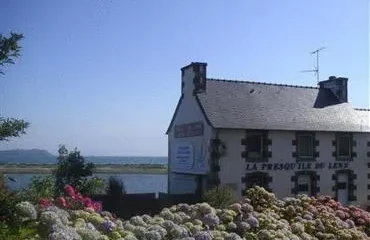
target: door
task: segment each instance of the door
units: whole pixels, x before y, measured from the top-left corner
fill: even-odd
[[[345,206],[348,205],[349,190],[348,187],[348,174],[346,173],[338,173],[337,178],[337,200]]]
[[[304,194],[308,196],[312,195],[311,194],[311,184],[312,186],[311,180],[311,176],[307,174],[302,174],[298,176],[297,183],[298,185],[297,194]]]

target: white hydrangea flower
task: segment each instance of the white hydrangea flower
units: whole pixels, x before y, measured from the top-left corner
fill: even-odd
[[[164,209],[160,212],[159,216],[165,219],[165,220],[169,220],[173,221],[174,219],[174,214],[168,209]]]
[[[125,237],[124,236],[124,240],[138,240],[134,235],[130,234]]]
[[[212,240],[212,237],[210,233],[205,231],[201,231],[199,232],[194,235],[194,239],[197,240]]]
[[[129,222],[125,222],[123,225],[123,228],[124,230],[133,232],[135,230],[135,226]]]
[[[220,220],[219,220],[218,216],[213,213],[208,213],[207,215],[206,213],[202,219],[202,221],[204,225],[209,225],[207,226],[213,227],[219,224]]]
[[[148,240],[161,240],[162,238],[161,234],[159,232],[152,230],[153,231],[149,231],[145,232],[145,239]]]
[[[62,225],[56,224],[59,226],[54,229],[57,231],[52,231],[48,236],[48,240],[82,240],[81,236],[77,233],[75,229],[67,226],[63,227],[60,227],[64,225]]]
[[[90,229],[86,227],[82,228],[77,228],[77,233],[85,240],[97,240],[101,237],[101,233],[95,229]]]
[[[301,234],[305,231],[304,225],[301,225],[303,224],[296,222],[298,223],[295,223],[291,224],[291,228],[293,233],[296,234],[300,235]]]
[[[231,233],[223,239],[228,240],[242,240],[242,239],[238,234],[234,233]]]
[[[34,205],[27,201],[25,201],[18,203],[16,206],[17,214],[19,214],[23,219],[24,220],[29,220],[29,219],[33,220],[37,219],[37,212],[34,206]]]
[[[154,225],[148,228],[149,231],[156,231],[160,234],[162,238],[166,238],[165,237],[167,234],[167,230],[161,226],[159,225]]]
[[[57,214],[58,213],[56,213],[52,211],[45,211],[41,213],[40,218],[40,222],[45,225],[49,227],[53,225],[54,224],[62,223],[62,222]]]
[[[189,235],[189,234],[186,228],[182,226],[176,225],[174,225],[172,229],[169,230],[168,234],[173,238],[181,238],[188,237]]]
[[[146,228],[141,226],[139,226],[135,227],[135,230],[133,231],[136,237],[140,239],[144,239],[145,238]]]
[[[251,226],[246,222],[242,222],[238,223],[237,227],[240,231],[244,233],[245,232],[249,231],[251,228]]]
[[[143,219],[139,216],[135,216],[130,219],[130,223],[136,226],[145,226],[147,225]]]

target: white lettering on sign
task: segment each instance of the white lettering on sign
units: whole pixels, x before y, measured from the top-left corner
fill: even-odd
[[[188,170],[192,169],[194,162],[194,148],[191,144],[187,143],[180,143],[175,146],[174,152],[175,154],[174,159],[173,168],[177,170]]]

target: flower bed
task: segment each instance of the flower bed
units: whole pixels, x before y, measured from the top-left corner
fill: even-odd
[[[110,239],[131,240],[153,240],[168,239],[205,240],[218,239],[233,240],[242,239],[251,240],[288,239],[293,240],[326,239],[357,240],[370,239],[366,234],[370,228],[370,216],[368,212],[355,207],[346,208],[329,197],[323,196],[316,198],[301,196],[294,198],[277,199],[274,194],[267,192],[262,188],[256,187],[248,190],[246,198],[242,201],[231,205],[223,209],[216,209],[206,203],[199,203],[194,205],[180,204],[164,209],[156,216],[143,215],[124,220],[117,219],[108,212],[102,211],[100,203],[96,203],[77,193],[68,185],[65,189],[68,195],[53,201],[42,199],[37,207],[27,202],[23,202],[17,205],[18,215],[26,221],[32,221],[39,230],[38,234],[34,234],[28,239],[46,239],[55,240],[60,239],[73,240],[77,239],[96,240]]]

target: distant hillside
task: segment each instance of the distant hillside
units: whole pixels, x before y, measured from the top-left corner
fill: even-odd
[[[35,149],[26,150],[22,149],[17,149],[15,150],[6,150],[0,151],[0,162],[3,163],[52,163],[56,163],[57,159],[56,161],[57,156],[55,156],[45,150]]]

